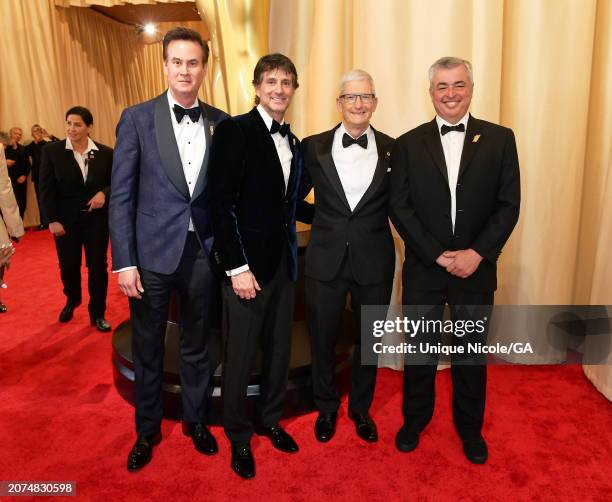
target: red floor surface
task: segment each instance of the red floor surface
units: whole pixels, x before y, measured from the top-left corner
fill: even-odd
[[[372,414],[379,427],[380,442],[366,445],[357,438],[346,416],[346,400],[342,405],[336,437],[329,444],[318,444],[313,436],[314,412],[282,423],[301,446],[298,455],[285,455],[273,449],[267,439],[255,438],[252,444],[257,466],[257,477],[249,482],[239,479],[229,468],[230,450],[221,428],[212,427],[221,447],[216,457],[200,456],[182,434],[179,422],[163,421],[163,442],[155,449],[152,463],[139,473],[128,473],[124,463],[134,439],[133,408],[118,395],[113,384],[111,360],[111,336],[99,333],[89,326],[86,307],[80,306],[71,322],[62,326],[56,318],[64,303],[53,242],[48,232],[28,232],[19,246],[6,280],[10,287],[1,294],[10,311],[0,316],[0,480],[75,480],[78,500],[290,500],[294,501],[343,500],[610,500],[612,496],[612,404],[594,389],[578,367],[490,367],[485,431],[491,459],[485,466],[472,466],[464,457],[451,420],[449,373],[440,372],[437,382],[438,401],[433,421],[423,434],[417,451],[402,455],[394,446],[394,434],[401,424],[401,373],[381,369]],[[127,302],[117,291],[115,277],[111,277],[107,318],[114,326],[128,317]]]

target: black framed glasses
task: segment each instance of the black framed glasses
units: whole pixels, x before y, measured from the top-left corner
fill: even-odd
[[[373,102],[376,98],[375,94],[344,94],[339,96],[339,98],[348,103],[352,104],[356,102],[358,98],[365,104]]]

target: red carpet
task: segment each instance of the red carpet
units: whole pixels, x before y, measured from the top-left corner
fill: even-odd
[[[10,311],[0,316],[0,480],[75,480],[79,500],[274,500],[311,501],[328,499],[349,500],[610,500],[612,489],[612,404],[596,391],[583,375],[580,367],[490,367],[485,430],[490,450],[490,461],[484,466],[471,466],[464,457],[451,421],[449,372],[440,372],[437,382],[438,400],[433,422],[423,434],[418,450],[403,455],[394,448],[394,436],[401,423],[401,373],[381,369],[372,414],[379,427],[380,441],[370,446],[357,439],[346,415],[346,401],[342,406],[337,435],[330,444],[318,444],[313,437],[314,413],[283,423],[300,445],[300,453],[290,456],[273,450],[267,439],[253,439],[258,476],[252,481],[242,481],[229,469],[229,445],[220,427],[212,428],[221,446],[217,457],[206,457],[196,453],[176,422],[163,422],[164,441],[155,449],[152,463],[138,474],[128,473],[125,467],[127,454],[134,440],[133,409],[115,392],[112,376],[110,336],[99,333],[89,326],[86,306],[80,306],[71,322],[63,326],[56,321],[63,302],[55,252],[49,232],[28,232],[19,246],[6,280],[10,287],[1,294]],[[110,284],[108,318],[114,327],[128,316],[126,300],[119,294],[113,277]]]

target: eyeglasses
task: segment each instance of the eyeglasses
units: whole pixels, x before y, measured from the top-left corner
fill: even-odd
[[[338,97],[348,103],[352,104],[356,102],[359,97],[362,103],[367,104],[372,102],[376,98],[375,94],[345,94]]]

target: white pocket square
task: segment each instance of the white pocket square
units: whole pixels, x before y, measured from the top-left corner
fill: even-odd
[[[387,172],[391,172],[391,168],[389,168],[391,167],[387,168]]]

